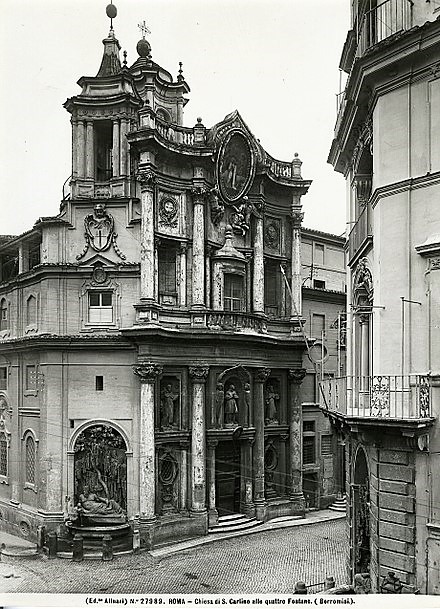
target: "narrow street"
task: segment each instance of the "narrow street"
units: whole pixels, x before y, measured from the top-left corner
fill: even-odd
[[[59,559],[54,560],[40,559],[8,563],[4,560],[0,565],[0,592],[45,593],[161,594],[166,593],[184,594],[257,593],[292,593],[296,581],[301,580],[308,586],[324,581],[326,576],[333,576],[337,585],[346,583],[345,561],[347,552],[344,519],[270,531],[265,531],[195,547],[158,559],[147,553],[116,558],[111,562],[91,561],[80,563]],[[310,592],[317,590],[311,587]]]

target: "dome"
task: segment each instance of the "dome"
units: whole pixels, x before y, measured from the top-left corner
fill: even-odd
[[[137,44],[136,48],[137,52],[140,57],[149,57],[151,53],[151,46],[147,40],[145,39],[141,39]]]

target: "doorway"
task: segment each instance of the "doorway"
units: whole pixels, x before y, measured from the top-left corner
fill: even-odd
[[[240,512],[240,448],[238,443],[231,441],[226,442],[219,442],[216,451],[216,469],[215,474],[216,496],[216,506],[219,516],[224,516]]]

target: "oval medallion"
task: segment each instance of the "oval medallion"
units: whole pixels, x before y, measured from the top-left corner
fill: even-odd
[[[223,198],[230,202],[236,201],[246,194],[250,186],[254,176],[255,170],[254,156],[249,142],[242,132],[237,130],[234,130],[230,132],[222,143],[219,153],[217,164],[217,179],[220,192]]]

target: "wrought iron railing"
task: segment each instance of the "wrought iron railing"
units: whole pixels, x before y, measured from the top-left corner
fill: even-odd
[[[349,416],[378,418],[401,419],[410,419],[429,418],[431,414],[431,385],[429,375],[376,375],[365,377],[343,377],[326,379],[320,382],[320,404],[322,408]]]
[[[410,29],[412,21],[412,8],[413,2],[410,0],[386,0],[365,13],[359,24],[358,35],[357,56],[361,56],[369,48],[400,31]]]
[[[348,240],[349,260],[353,259],[352,258],[368,236],[372,236],[371,209],[370,205],[366,204],[359,217],[349,234]]]

